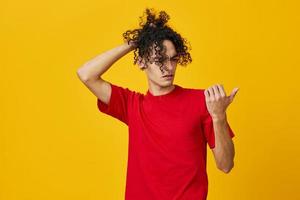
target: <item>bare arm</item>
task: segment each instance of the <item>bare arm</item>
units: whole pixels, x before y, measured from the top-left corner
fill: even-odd
[[[205,96],[205,100],[208,111],[212,118],[213,122],[213,127],[215,135],[215,148],[212,149],[216,162],[218,168],[226,173],[230,172],[234,165],[234,159],[235,153],[234,144],[229,133],[229,129],[227,119],[226,110],[228,106],[232,103],[235,96],[239,88],[235,88],[228,97],[226,94],[224,88],[222,84],[215,84],[204,91]]]
[[[111,87],[110,83],[102,79],[101,76],[119,59],[135,48],[132,44],[128,45],[126,42],[114,48],[104,52],[84,64],[77,70],[77,74],[80,79],[88,88],[88,89],[102,101],[108,104],[110,98],[111,92]]]
[[[87,62],[81,67],[78,69],[77,74],[79,75],[80,79],[84,81],[93,80],[97,79],[111,67],[115,62],[133,49],[133,46],[129,45],[126,42],[124,43],[99,55]]]
[[[219,119],[213,119],[213,125],[215,132],[215,148],[212,149],[218,168],[225,172],[225,173],[229,173],[233,167],[234,165],[234,158],[235,154],[233,141],[229,135],[229,131],[228,129],[226,116],[225,118]]]

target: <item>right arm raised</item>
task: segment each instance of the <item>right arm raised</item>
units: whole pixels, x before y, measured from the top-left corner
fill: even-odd
[[[107,51],[97,56],[84,64],[77,70],[77,74],[80,79],[95,96],[108,105],[111,94],[111,87],[110,83],[106,81],[101,78],[102,74],[104,73],[119,59],[135,48],[134,46],[125,42],[125,43]]]

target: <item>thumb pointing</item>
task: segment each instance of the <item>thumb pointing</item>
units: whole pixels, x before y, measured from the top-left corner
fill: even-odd
[[[235,87],[231,93],[230,98],[230,102],[232,102],[234,97],[235,97],[236,93],[240,90],[239,89],[237,86],[236,89]]]

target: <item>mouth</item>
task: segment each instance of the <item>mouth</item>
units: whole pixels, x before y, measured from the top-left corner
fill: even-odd
[[[168,74],[170,75],[166,75],[162,76],[163,78],[168,77],[173,77],[173,74]]]

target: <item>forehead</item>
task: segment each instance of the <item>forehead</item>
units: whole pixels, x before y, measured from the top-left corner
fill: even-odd
[[[164,40],[163,43],[163,45],[166,50],[166,54],[167,56],[172,57],[177,54],[176,49],[172,41],[168,40]],[[155,56],[155,50],[156,49],[152,48],[152,53],[153,51],[152,57]]]
[[[164,40],[163,45],[165,46],[167,54],[169,54],[174,55],[172,54],[176,53],[176,50],[174,45],[173,42],[172,42],[169,40]]]

